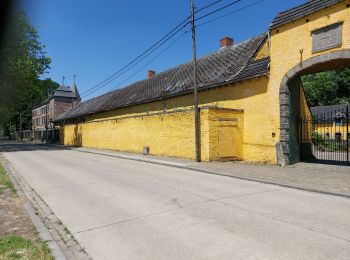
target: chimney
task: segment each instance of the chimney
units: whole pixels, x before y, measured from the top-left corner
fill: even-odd
[[[226,47],[231,46],[235,43],[234,42],[233,38],[229,37],[225,37],[221,39],[220,42],[220,47],[222,48]]]
[[[155,71],[151,70],[149,70],[148,73],[148,78],[154,77],[153,76],[157,73]]]

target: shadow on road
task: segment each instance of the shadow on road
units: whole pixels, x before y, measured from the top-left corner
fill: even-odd
[[[10,152],[29,151],[35,151],[39,150],[48,151],[62,150],[64,148],[60,147],[56,147],[52,145],[49,145],[41,143],[28,143],[12,141],[0,141],[0,152]]]

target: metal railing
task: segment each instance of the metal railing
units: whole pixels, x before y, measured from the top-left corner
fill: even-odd
[[[349,105],[346,108],[341,110],[328,112],[311,117],[302,117],[299,119],[300,141],[300,157],[302,161],[317,161],[327,163],[331,163],[350,164],[350,153],[349,149],[350,129]]]
[[[60,140],[59,135],[59,129],[57,128],[52,128],[54,129],[42,130],[28,130],[18,131],[11,133],[10,139],[12,140],[23,141],[35,142],[48,143],[59,143]]]

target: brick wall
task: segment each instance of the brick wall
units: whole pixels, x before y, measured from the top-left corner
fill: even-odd
[[[78,105],[80,101],[76,100],[68,99],[60,99],[58,100],[53,99],[49,100],[48,104],[35,109],[32,112],[32,129],[39,129],[37,130],[45,129],[46,125],[45,124],[46,116],[48,119],[48,127],[50,128],[53,126],[51,122],[57,117],[61,115],[67,111]],[[46,108],[47,110],[47,115],[46,112]]]
[[[32,111],[32,129],[34,130],[38,129],[39,130],[45,129],[45,125],[46,115],[47,117],[46,113],[47,105],[43,105],[43,106],[37,108]]]

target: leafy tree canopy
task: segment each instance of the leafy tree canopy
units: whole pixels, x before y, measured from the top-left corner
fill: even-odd
[[[303,76],[302,81],[308,102],[310,107],[317,106],[322,106],[340,104],[346,104],[350,103],[350,68],[348,67],[342,69]]]
[[[9,121],[19,129],[19,115],[22,114],[23,129],[29,129],[31,126],[31,112],[33,107],[43,101],[47,96],[47,91],[57,88],[58,84],[49,79],[41,79],[49,68],[51,60],[46,54],[44,50],[44,46],[39,40],[39,36],[36,29],[30,24],[26,15],[21,11],[16,11],[12,16],[1,46],[0,55],[0,123],[5,129],[9,130]]]

